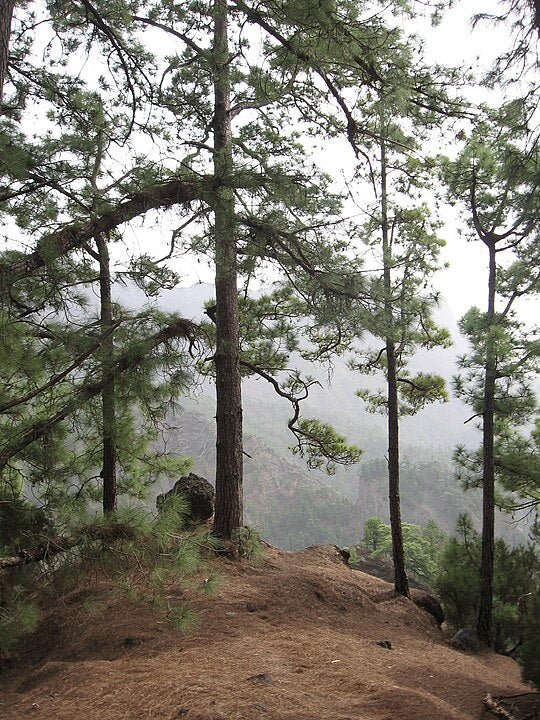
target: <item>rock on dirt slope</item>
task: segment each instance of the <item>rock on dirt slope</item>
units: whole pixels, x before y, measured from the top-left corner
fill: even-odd
[[[81,609],[85,589],[66,597],[45,619],[17,666],[0,675],[0,717],[4,720],[128,720],[256,720],[463,720],[481,717],[483,696],[529,692],[531,688],[521,683],[519,669],[512,660],[491,653],[467,654],[451,648],[433,619],[406,599],[394,596],[390,584],[345,566],[334,547],[320,546],[293,553],[268,548],[264,562],[256,566],[219,559],[214,561],[223,577],[219,591],[211,598],[189,600],[202,617],[198,627],[188,635],[178,634],[159,623],[146,607],[111,604],[94,619]],[[376,644],[383,639],[391,642],[391,650]]]

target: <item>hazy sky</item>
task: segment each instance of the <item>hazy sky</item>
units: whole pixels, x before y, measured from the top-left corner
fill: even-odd
[[[467,68],[471,66],[480,73],[489,67],[500,52],[508,49],[511,42],[507,28],[481,22],[472,30],[471,19],[476,13],[497,11],[493,1],[479,0],[461,2],[444,16],[442,23],[425,34],[427,56],[431,61]],[[443,236],[447,242],[442,258],[450,263],[450,268],[438,274],[436,283],[458,319],[473,303],[485,308],[487,303],[487,250],[480,242],[467,242],[458,232],[460,209],[447,208],[444,212],[446,223]],[[489,94],[484,97],[489,103]]]
[[[410,30],[424,38],[427,59],[435,63],[474,68],[480,73],[489,67],[498,54],[509,48],[511,41],[509,28],[481,23],[473,30],[471,26],[471,17],[476,13],[496,11],[493,0],[464,0],[446,14],[438,27],[431,27],[427,10],[424,22],[416,20]],[[480,242],[469,242],[461,236],[458,229],[461,210],[447,207],[441,210],[446,225],[441,234],[447,242],[442,260],[450,263],[449,269],[439,272],[435,280],[435,284],[449,304],[455,317],[459,318],[473,303],[485,308],[487,291],[487,250]],[[184,284],[200,281],[212,282],[213,278],[211,270],[195,260],[185,257],[178,266],[184,276]],[[340,166],[350,166],[352,162],[350,147],[343,141],[341,150],[332,149],[333,158],[331,163],[339,173]],[[497,102],[497,96],[476,90],[472,101],[485,100],[492,103]],[[538,312],[532,303],[523,308],[524,316],[531,320]],[[448,152],[448,148],[430,148],[431,152]]]

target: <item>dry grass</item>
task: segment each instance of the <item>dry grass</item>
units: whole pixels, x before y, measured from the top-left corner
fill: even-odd
[[[178,634],[161,622],[143,605],[128,605],[110,601],[99,616],[93,617],[82,611],[83,589],[51,611],[16,667],[0,676],[0,717],[4,720],[18,720],[28,717],[38,720],[175,720],[182,717],[188,720],[401,720],[462,720],[480,717],[485,694],[502,695],[530,691],[520,680],[519,668],[512,660],[489,653],[470,655],[451,648],[433,619],[406,599],[395,597],[388,583],[346,567],[333,547],[321,546],[294,553],[268,548],[266,559],[258,567],[216,558],[215,565],[224,577],[220,590],[211,598],[192,592],[188,601],[200,613],[200,625],[189,635]],[[390,640],[391,650],[376,645],[379,640]]]

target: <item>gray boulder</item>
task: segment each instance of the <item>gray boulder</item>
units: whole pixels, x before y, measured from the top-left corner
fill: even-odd
[[[450,645],[459,650],[473,652],[480,652],[484,647],[474,631],[468,628],[460,628],[455,634],[450,641]]]
[[[177,481],[172,489],[165,493],[158,495],[156,502],[158,510],[162,509],[167,499],[174,495],[181,494],[189,501],[190,509],[187,519],[195,523],[204,522],[211,518],[214,512],[215,498],[215,492],[213,486],[205,479],[191,472],[188,476],[183,476]]]

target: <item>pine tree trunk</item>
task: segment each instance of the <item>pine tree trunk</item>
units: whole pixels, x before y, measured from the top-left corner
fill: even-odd
[[[409,597],[409,588],[405,565],[400,502],[399,426],[398,403],[395,349],[394,342],[388,338],[386,343],[387,365],[388,415],[388,466],[389,488],[389,504],[394,572],[394,579],[395,591]]]
[[[496,270],[495,251],[495,241],[487,242],[489,251],[489,277],[486,356],[483,401],[483,437],[482,441],[483,459],[483,473],[482,477],[483,501],[482,552],[480,572],[480,594],[477,623],[477,633],[480,640],[489,645],[492,643],[492,617],[493,595],[495,515],[495,477],[494,454],[494,425],[496,378],[496,359],[493,344],[493,329],[495,321]]]
[[[1,0],[0,5],[0,115],[2,114],[3,94],[3,90],[7,72],[9,52],[9,47],[11,31],[11,24],[13,11],[15,4],[15,0]]]
[[[243,525],[243,489],[242,418],[241,381],[239,366],[239,335],[237,289],[237,265],[235,227],[235,203],[230,181],[233,169],[230,105],[230,87],[227,0],[214,0],[214,86],[215,107],[214,122],[214,170],[217,188],[214,207],[216,316],[216,351],[215,356],[216,378],[216,492],[214,530],[222,538],[231,540],[232,532]]]
[[[386,149],[383,139],[381,145],[381,199],[383,262],[383,275],[385,298],[386,345],[387,367],[388,458],[389,501],[390,522],[391,526],[395,592],[409,597],[409,588],[405,565],[400,504],[399,417],[396,358],[394,339],[391,334],[394,329],[392,314],[392,288],[391,275],[392,253],[389,234],[387,187]]]
[[[101,395],[102,403],[102,427],[103,461],[101,474],[103,486],[103,514],[109,514],[115,511],[117,490],[116,475],[116,420],[115,397],[115,385],[114,381],[103,388]],[[101,236],[96,236],[96,243],[99,255],[100,275],[100,292],[101,326],[102,335],[106,335],[103,341],[101,349],[102,378],[109,376],[114,349],[114,336],[112,330],[113,322],[110,265],[109,254],[106,240]]]

